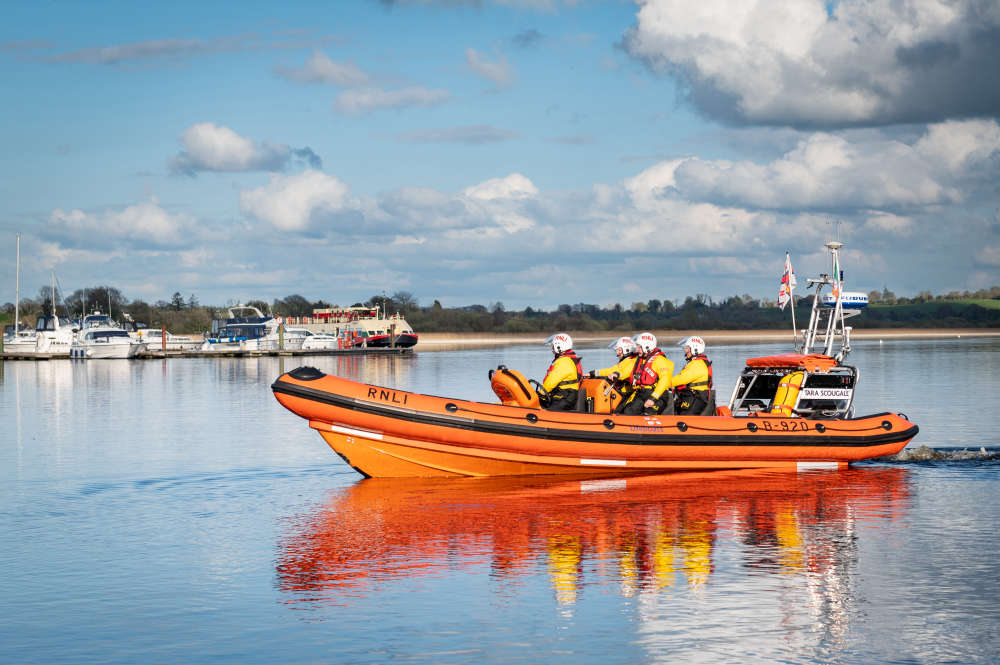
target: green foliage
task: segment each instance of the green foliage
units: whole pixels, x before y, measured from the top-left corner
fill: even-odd
[[[183,298],[180,292],[175,292],[172,297],[170,303],[170,307],[175,311],[180,311],[185,308],[185,303]]]
[[[959,304],[976,305],[988,309],[1000,309],[1000,298],[984,299],[977,298],[975,299],[968,299],[953,301]]]
[[[524,311],[508,311],[495,306],[490,310],[480,305],[444,309],[439,303],[407,314],[407,319],[417,332],[492,332],[515,333],[545,332],[557,330],[634,332],[640,330],[744,330],[789,328],[792,315],[787,307],[783,312],[769,302],[761,303],[745,296],[734,296],[716,303],[704,295],[687,298],[681,307],[660,305],[654,313],[648,303],[636,303],[637,307],[625,310],[619,306],[603,309],[590,305],[560,305],[554,312],[540,312],[527,307]],[[874,305],[858,317],[850,319],[850,324],[857,328],[923,327],[927,328],[972,327],[1000,327],[1000,306],[984,307],[979,304],[931,301],[900,305]],[[812,303],[811,298],[796,298],[796,320],[801,327],[808,322]]]
[[[412,293],[401,290],[389,296],[378,294],[367,301],[366,306],[377,306],[390,314],[397,312],[405,316],[416,332],[489,333],[545,333],[560,330],[624,333],[642,330],[743,330],[788,328],[791,324],[791,312],[779,310],[771,300],[757,301],[747,295],[728,297],[716,303],[704,293],[686,297],[679,307],[669,300],[652,299],[634,303],[626,310],[620,303],[607,308],[584,303],[562,304],[549,313],[528,307],[521,311],[509,310],[500,302],[446,308],[436,299],[430,307],[421,307]],[[913,298],[898,298],[886,288],[869,293],[871,304],[860,316],[848,320],[856,328],[1000,328],[1000,286],[993,289],[936,296],[924,292]],[[109,285],[77,290],[57,304],[57,313],[78,316],[84,308],[106,310],[110,298],[113,317],[119,318],[124,310],[135,320],[156,328],[163,326],[177,334],[202,332],[211,328],[212,319],[224,316],[225,309],[199,305],[193,293],[186,301],[177,290],[169,300],[150,304],[138,299],[129,303],[119,290]],[[267,313],[283,316],[309,316],[313,309],[331,307],[326,301],[311,302],[297,293],[269,304],[258,299],[245,303]],[[40,289],[38,301],[23,298],[19,305],[22,321],[34,321],[37,316],[48,311],[51,298],[49,286]],[[798,326],[808,323],[812,297],[797,296],[795,309]],[[13,303],[6,303],[0,311],[0,321],[13,322]]]
[[[312,314],[312,310],[317,307],[303,296],[295,294],[279,300],[275,300],[272,306],[272,310],[275,315],[282,316],[294,316],[298,317],[309,316]]]

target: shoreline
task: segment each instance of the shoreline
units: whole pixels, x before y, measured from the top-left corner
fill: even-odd
[[[414,351],[431,351],[490,346],[525,344],[542,344],[549,335],[538,333],[418,333],[419,341]],[[651,330],[658,339],[671,340],[679,339],[696,334],[704,338],[708,346],[733,344],[778,342],[784,340],[791,342],[791,330]],[[978,338],[1000,337],[1000,329],[965,328],[942,329],[899,328],[895,329],[857,329],[852,331],[852,340],[944,339],[973,337]],[[627,334],[623,331],[567,331],[577,343],[609,343],[617,337]]]

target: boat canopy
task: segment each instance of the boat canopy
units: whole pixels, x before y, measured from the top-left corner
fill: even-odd
[[[747,367],[759,368],[764,367],[799,368],[812,372],[821,372],[829,370],[837,365],[836,359],[822,354],[811,354],[789,353],[748,359],[746,363]]]

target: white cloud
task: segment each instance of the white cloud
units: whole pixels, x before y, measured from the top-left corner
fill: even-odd
[[[896,215],[886,212],[876,212],[869,217],[864,223],[862,230],[866,233],[873,235],[885,235],[889,236],[898,235],[909,235],[916,226],[914,219],[910,217]]]
[[[266,186],[240,192],[240,212],[268,223],[280,231],[305,231],[322,221],[326,215],[342,212],[348,208],[348,187],[340,180],[317,171],[308,170],[300,174],[289,176],[271,174],[269,182]]]
[[[1000,268],[1000,244],[993,244],[978,249],[975,254],[975,261],[981,265],[990,266],[996,268]]]
[[[475,49],[467,48],[465,55],[466,63],[467,67],[476,75],[491,81],[501,88],[506,88],[511,84],[514,78],[514,72],[510,65],[505,61],[491,62],[485,59]]]
[[[229,50],[236,47],[238,43],[214,40],[210,41],[200,39],[168,38],[166,39],[150,40],[119,45],[85,48],[63,53],[49,59],[53,62],[79,62],[97,64],[119,64],[126,61],[145,60],[181,55],[198,55],[209,52]]]
[[[44,229],[55,256],[82,263],[82,245],[101,256],[118,256],[116,265],[138,265],[143,275],[140,286],[148,292],[150,267],[157,260],[172,277],[180,266],[190,284],[225,286],[223,299],[194,290],[203,302],[219,302],[235,295],[230,286],[247,286],[246,296],[271,298],[301,292],[310,297],[331,297],[315,284],[349,283],[351,302],[392,285],[448,304],[503,300],[507,305],[551,307],[560,302],[626,302],[707,293],[714,297],[746,293],[772,296],[786,249],[791,250],[800,279],[826,267],[820,250],[833,222],[840,221],[852,289],[869,290],[886,284],[899,294],[968,288],[972,267],[978,282],[1000,283],[997,220],[981,211],[994,209],[1000,139],[994,122],[966,121],[931,126],[924,134],[886,140],[881,132],[812,133],[779,157],[762,163],[700,159],[691,156],[658,163],[619,182],[557,192],[540,187],[525,171],[472,182],[450,192],[426,187],[403,187],[370,196],[351,197],[347,182],[311,169],[298,175],[271,174],[267,183],[239,193],[239,207],[246,220],[225,220],[225,224],[174,212],[153,200],[100,214],[68,208],[54,211]],[[274,274],[280,286],[259,280],[278,254],[296,257],[295,267]],[[964,202],[983,191],[985,204],[970,210]],[[225,271],[227,283],[213,276]]]
[[[450,98],[450,93],[446,90],[417,87],[409,87],[396,90],[388,90],[377,88],[362,88],[344,91],[338,95],[334,103],[335,110],[347,114],[355,115],[382,109],[396,109],[414,106],[430,107],[442,104]]]
[[[119,259],[126,256],[126,251],[119,249],[112,249],[105,247],[98,249],[71,247],[66,246],[60,242],[40,241],[36,244],[34,253],[38,260],[38,265],[49,266],[71,265],[75,264],[87,266],[95,265],[113,258]],[[49,283],[49,276],[46,272],[45,283]]]
[[[332,84],[344,87],[353,87],[367,85],[370,79],[362,70],[352,63],[344,63],[336,62],[320,51],[314,51],[301,68],[279,67],[276,71],[279,76],[295,82]]]
[[[87,240],[92,245],[110,245],[122,241],[140,245],[176,246],[189,242],[197,225],[195,219],[187,213],[172,213],[164,209],[155,198],[117,210],[110,210],[100,214],[88,213],[77,209],[66,211],[59,209],[52,210],[49,220],[50,231],[58,234]]]
[[[408,235],[401,235],[396,237],[392,240],[394,245],[422,245],[427,242],[427,238]]]
[[[80,63],[115,66],[126,66],[138,62],[158,64],[173,64],[179,61],[214,54],[259,51],[278,49],[299,49],[329,42],[326,36],[314,38],[303,32],[290,39],[288,33],[277,34],[247,33],[236,35],[224,35],[207,39],[195,38],[166,38],[95,47],[88,47],[60,53],[46,58],[47,62],[62,63]],[[52,46],[44,42],[21,42],[27,47],[39,48]]]
[[[796,147],[771,163],[708,161],[693,157],[661,163],[634,178],[629,184],[647,196],[673,195],[685,200],[767,209],[898,208],[960,202],[974,191],[972,183],[983,178],[983,168],[996,175],[997,166],[993,158],[1000,153],[1000,126],[994,121],[949,121],[929,128],[925,135],[910,144],[895,140],[851,140],[840,135],[815,133],[802,138]]]
[[[626,51],[661,72],[677,76],[690,100],[707,115],[735,123],[784,124],[803,126],[870,124],[941,120],[952,116],[995,115],[1000,105],[1000,78],[980,76],[982,71],[991,71],[1000,56],[1000,43],[994,38],[1000,25],[1000,6],[975,0],[842,0],[828,12],[825,0],[802,0],[792,3],[769,0],[704,0],[694,5],[683,0],[642,0],[636,25],[625,36]]]
[[[502,178],[496,178],[488,180],[468,188],[463,192],[467,197],[484,201],[501,199],[514,200],[536,197],[539,192],[530,179],[518,173],[514,173]]]
[[[263,170],[274,171],[281,170],[295,157],[300,157],[314,167],[320,166],[320,158],[308,148],[295,150],[284,144],[275,144],[254,141],[238,134],[232,129],[209,122],[194,124],[185,130],[180,137],[184,150],[171,160],[171,169],[176,173],[186,173],[190,175],[200,171],[241,172]]]
[[[951,121],[929,126],[926,135],[915,144],[915,149],[929,161],[936,161],[942,163],[952,172],[957,172],[961,169],[977,168],[1000,149],[1000,127],[996,120],[972,120],[968,121]]]
[[[185,268],[206,268],[216,264],[217,256],[216,252],[205,247],[199,247],[197,248],[178,252],[178,257],[180,265]]]

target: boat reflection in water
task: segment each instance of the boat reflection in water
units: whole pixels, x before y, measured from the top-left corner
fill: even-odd
[[[375,594],[399,579],[437,576],[480,568],[510,593],[540,573],[551,588],[560,612],[572,611],[586,586],[628,597],[704,591],[718,581],[720,588],[740,588],[748,578],[800,576],[796,584],[810,604],[834,623],[842,621],[830,612],[849,610],[848,583],[859,559],[855,535],[860,525],[883,526],[907,510],[909,487],[905,469],[870,467],[843,471],[792,474],[755,471],[688,473],[619,479],[578,480],[499,477],[476,479],[366,479],[336,494],[327,506],[311,515],[299,516],[278,554],[278,585],[296,603],[344,604],[355,598]]]

